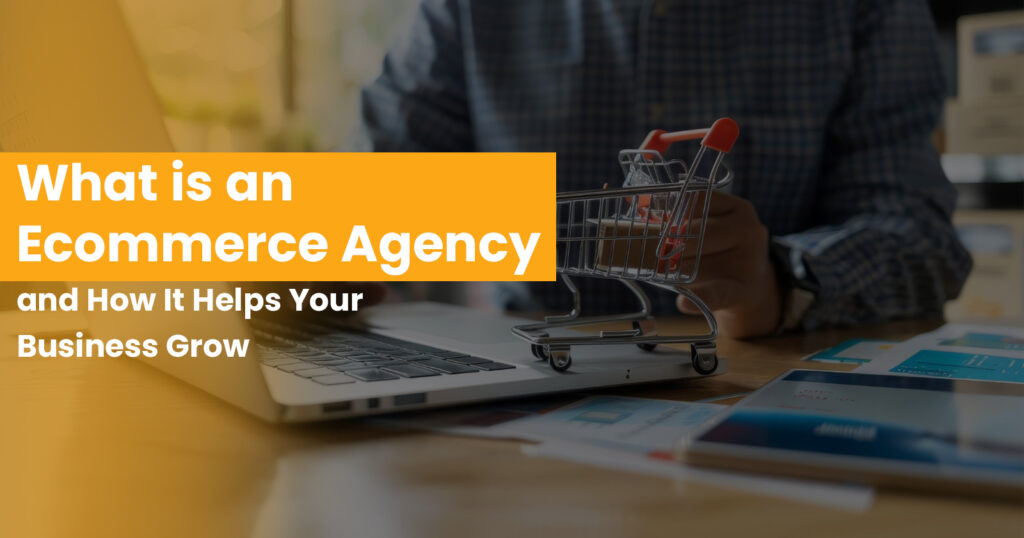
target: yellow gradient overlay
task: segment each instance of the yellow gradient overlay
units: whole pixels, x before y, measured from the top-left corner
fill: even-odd
[[[1,153],[0,173],[4,211],[0,212],[0,261],[6,280],[220,281],[336,280],[479,281],[555,279],[555,154],[545,153]],[[193,249],[193,262],[181,262],[180,247],[174,261],[148,261],[144,245],[136,262],[129,261],[127,248],[121,248],[119,262],[111,262],[108,255],[90,263],[73,256],[66,261],[19,262],[21,226],[42,226],[34,238],[41,241],[54,232],[68,233],[72,240],[89,231],[107,239],[110,233],[152,233],[159,241],[164,233],[205,233],[214,241],[220,234],[289,233],[297,239],[314,231],[328,239],[327,256],[320,262],[304,261],[298,254],[288,263],[271,260],[262,244],[259,262],[250,262],[245,254],[240,260],[200,262],[199,248]],[[32,177],[38,165],[48,164],[54,173],[59,164],[77,163],[102,178],[114,171],[137,172],[147,163],[158,176],[152,185],[157,201],[144,200],[139,180],[135,180],[135,201],[91,201],[91,183],[84,184],[82,201],[73,201],[70,167],[60,201],[48,201],[41,187],[38,201],[27,201],[17,166],[24,164]],[[439,261],[423,262],[412,253],[408,268],[402,275],[390,275],[381,269],[381,237],[388,233],[409,234],[412,242],[421,234],[469,233],[478,241],[474,262],[467,262],[464,245],[457,246],[457,261],[448,261],[444,250]],[[280,201],[280,186],[274,188],[274,201],[234,201],[227,195],[227,177],[236,172],[286,172],[291,179],[291,201]],[[509,255],[497,262],[484,261],[479,250],[479,241],[488,233],[519,234],[525,242],[534,232],[541,235],[522,275],[514,274],[519,263],[512,244],[492,244],[492,251],[507,250]],[[183,177],[196,170],[208,173],[212,194],[207,201],[175,201],[172,178],[174,160],[181,160]],[[365,225],[377,262],[358,256],[343,264],[341,260],[355,225]],[[41,244],[31,252],[44,254]]]

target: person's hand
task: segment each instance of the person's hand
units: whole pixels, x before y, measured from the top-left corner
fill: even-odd
[[[733,338],[748,338],[766,335],[774,331],[780,322],[781,310],[781,293],[774,266],[769,257],[769,233],[759,219],[752,204],[745,199],[715,191],[711,198],[697,278],[688,288],[704,301],[714,313],[722,333]],[[683,313],[700,314],[692,303],[680,296],[677,300],[678,307]],[[694,219],[690,226],[699,226],[699,219]]]

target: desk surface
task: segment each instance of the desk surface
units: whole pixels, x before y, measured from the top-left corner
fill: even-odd
[[[1018,505],[882,491],[868,514],[856,514],[718,488],[522,456],[519,443],[450,437],[424,433],[382,432],[350,422],[283,427],[267,425],[161,373],[126,359],[0,359],[0,477],[0,536],[400,536],[576,536],[655,536],[749,534],[760,536],[1024,536],[1024,510]],[[935,323],[903,322],[882,326],[779,337],[755,342],[721,341],[722,354],[730,359],[730,373],[713,379],[673,382],[609,391],[621,394],[687,400],[752,391],[788,368],[816,366],[798,362],[803,355],[854,337],[901,338],[936,327]]]

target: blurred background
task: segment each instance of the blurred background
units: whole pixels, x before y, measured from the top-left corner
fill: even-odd
[[[181,151],[318,151],[338,149],[354,124],[359,86],[376,74],[389,41],[406,23],[416,0],[220,0],[213,2],[198,0],[120,0],[162,103],[175,147]]]
[[[198,0],[120,0],[162,102],[176,147],[181,151],[334,150],[343,144],[355,121],[359,86],[377,74],[383,54],[392,38],[406,25],[417,0],[220,0],[213,2]],[[979,55],[962,55],[958,49],[957,22],[964,16],[1024,9],[1024,0],[978,0],[970,2],[931,2],[932,9],[939,35],[950,98],[958,96],[960,83],[958,64],[965,59],[974,64]],[[1021,55],[1020,18],[994,17],[992,26],[1011,28],[1007,33],[991,32],[978,38],[980,56]],[[936,142],[942,146],[947,138],[940,132]]]
[[[993,319],[1012,319],[1024,324],[1024,9],[1024,2],[992,0],[965,2],[933,2],[931,6],[937,29],[949,94],[942,123],[935,138],[945,172],[957,188],[959,195],[954,221],[961,239],[974,257],[974,268],[959,299],[947,305],[946,315],[950,320]]]
[[[181,151],[326,151],[342,149],[356,122],[359,87],[376,75],[388,43],[406,26],[417,0],[176,0],[119,0],[161,101],[164,116],[175,147]],[[934,138],[945,169],[960,194],[955,220],[961,236],[974,255],[975,267],[961,298],[948,306],[949,319],[1024,319],[1024,3],[1020,0],[975,0],[971,2],[931,2],[949,93],[943,121]],[[472,302],[476,293],[454,285],[423,284],[410,285],[409,297]]]
[[[159,95],[175,147],[182,151],[326,151],[342,149],[356,121],[359,87],[378,73],[382,57],[391,39],[406,26],[417,0],[177,0],[120,0]],[[975,256],[975,269],[961,299],[949,305],[947,314],[951,319],[994,318],[1024,319],[1024,73],[1024,3],[1019,0],[984,0],[968,2],[931,2],[949,91],[944,121],[934,137],[947,173],[961,193],[956,221],[962,237]],[[421,285],[412,295],[444,300],[466,300],[459,287]]]

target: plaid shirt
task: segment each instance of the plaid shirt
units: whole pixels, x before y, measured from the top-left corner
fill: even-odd
[[[795,250],[818,288],[816,299],[802,319],[805,328],[907,316],[938,315],[944,302],[958,294],[972,263],[958,240],[949,221],[956,195],[941,169],[930,140],[945,93],[929,10],[924,0],[423,0],[408,31],[402,34],[386,56],[381,75],[363,90],[357,147],[377,151],[557,151],[559,191],[622,184],[616,158],[619,149],[636,147],[651,128],[675,130],[709,125],[716,117],[731,116],[740,124],[741,135],[727,161],[737,176],[731,192],[750,200],[775,240]],[[585,311],[621,309],[630,296],[617,282],[588,279],[580,283]],[[536,293],[549,307],[568,306],[568,293]],[[659,297],[659,309],[672,309],[672,297]]]

